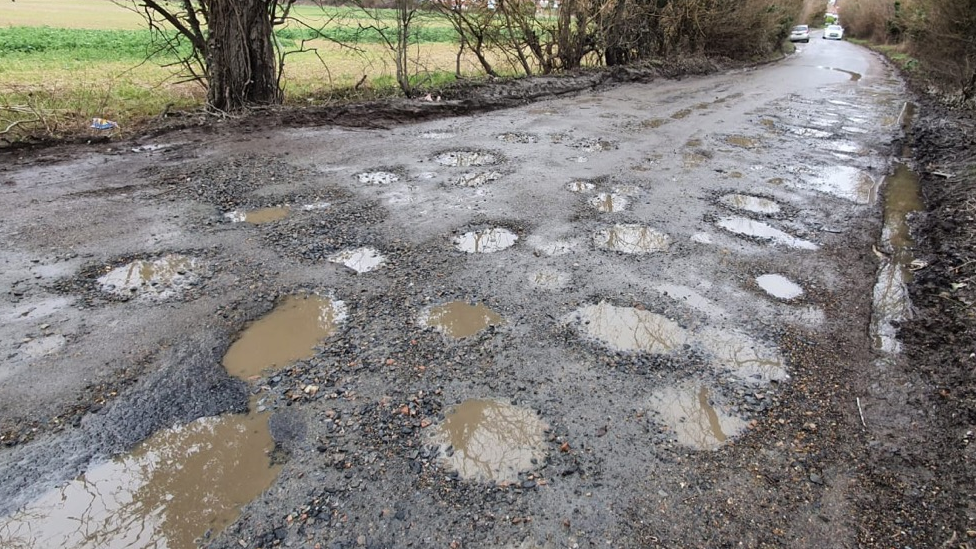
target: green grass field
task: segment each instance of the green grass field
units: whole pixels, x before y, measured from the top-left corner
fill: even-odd
[[[197,83],[184,81],[171,65],[176,59],[154,52],[151,35],[140,15],[109,0],[5,0],[0,15],[0,140],[9,142],[29,135],[54,137],[85,132],[91,117],[112,118],[124,131],[167,109],[192,109],[203,105],[206,91]],[[395,93],[395,72],[391,57],[378,32],[368,26],[393,26],[393,12],[377,11],[372,19],[361,11],[345,8],[320,9],[312,6],[300,6],[291,13],[302,22],[292,23],[277,30],[276,35],[286,52],[283,82],[287,103],[298,104],[327,101],[348,96],[350,88],[366,75],[366,84],[356,93],[381,95]],[[418,42],[410,49],[416,81],[422,85],[437,85],[453,79],[458,42],[448,22],[427,16],[418,22]],[[480,72],[472,59],[462,59],[462,71],[475,75]],[[320,35],[307,27],[322,28]]]

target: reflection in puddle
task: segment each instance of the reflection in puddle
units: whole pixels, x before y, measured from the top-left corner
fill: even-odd
[[[650,407],[660,415],[661,421],[673,430],[680,444],[698,449],[714,449],[746,429],[746,422],[740,418],[731,415],[710,403],[708,387],[687,384],[681,386],[664,388],[653,393],[650,398]]]
[[[209,531],[218,532],[237,518],[240,508],[266,490],[277,476],[281,466],[272,465],[269,454],[274,445],[264,416],[229,415],[203,418],[188,424],[159,432],[138,446],[131,454],[90,468],[85,474],[62,487],[49,492],[26,508],[0,521],[0,545],[10,548],[23,547],[107,549],[145,548],[192,549],[198,546],[195,540]]]
[[[786,300],[797,298],[804,294],[802,287],[783,276],[778,274],[765,274],[756,278],[757,284],[768,294],[774,297]]]
[[[577,180],[569,183],[567,187],[569,191],[579,193],[587,192],[592,190],[596,187],[593,183],[582,181]]]
[[[855,167],[845,166],[837,166],[823,169],[819,175],[809,183],[817,190],[852,201],[858,204],[872,204],[876,198],[876,183],[873,177],[868,173]]]
[[[387,185],[399,181],[399,176],[395,173],[383,171],[376,171],[374,172],[367,172],[358,174],[357,176],[359,183],[374,185]]]
[[[162,300],[175,296],[180,292],[199,283],[198,261],[194,258],[176,254],[170,254],[155,260],[138,260],[112,270],[97,279],[101,291],[121,297],[143,297]]]
[[[455,301],[431,307],[426,313],[421,316],[420,325],[427,327],[432,327],[442,334],[454,338],[463,338],[471,336],[491,326],[498,326],[504,322],[499,314],[482,304],[470,304],[460,301]]]
[[[675,322],[661,315],[630,307],[618,307],[605,302],[581,307],[571,316],[571,320],[578,324],[578,329],[585,335],[591,337],[616,350],[644,352],[656,354],[664,354],[680,347],[688,340],[689,334]]]
[[[442,460],[446,467],[457,472],[462,478],[480,481],[493,481],[497,483],[509,483],[518,481],[518,473],[530,471],[539,465],[546,457],[544,433],[548,426],[533,411],[493,400],[476,400],[466,400],[444,416],[444,422],[432,430],[432,437],[441,447]]]
[[[557,290],[565,288],[569,285],[571,278],[569,274],[553,269],[541,269],[541,270],[529,273],[529,281],[531,285],[539,289],[546,290]]]
[[[305,296],[289,296],[265,316],[249,325],[229,348],[222,362],[229,374],[245,379],[259,374],[266,369],[285,366],[292,362],[314,356],[316,346],[335,332],[339,323],[347,316],[344,302],[315,295]]]
[[[501,178],[501,174],[494,171],[489,171],[487,172],[478,172],[462,174],[454,180],[454,185],[465,187],[478,187],[497,180]]]
[[[738,194],[728,194],[723,196],[718,200],[729,207],[761,214],[775,214],[780,212],[781,208],[779,204],[772,200],[748,195]]]
[[[332,255],[327,259],[331,262],[341,264],[359,273],[363,273],[371,271],[379,267],[385,262],[385,259],[376,249],[369,247],[360,248],[345,250]]]
[[[627,199],[620,195],[609,193],[600,193],[596,196],[592,198],[590,202],[599,212],[608,213],[621,211],[625,209],[628,203]]]
[[[268,223],[281,220],[288,216],[290,212],[290,208],[286,207],[270,207],[251,210],[236,210],[225,213],[224,216],[234,223],[244,222],[252,224],[259,224]]]
[[[832,141],[828,141],[822,142],[822,148],[832,151],[843,153],[859,155],[864,155],[868,152],[865,148],[858,144],[850,141],[838,140],[834,140]]]
[[[453,151],[440,154],[434,157],[434,161],[445,166],[454,166],[459,167],[492,165],[497,163],[499,159],[497,155],[490,153],[475,151]]]
[[[731,331],[724,331],[712,328],[705,328],[699,335],[698,343],[715,359],[715,366],[728,371],[741,380],[756,384],[764,384],[773,381],[782,381],[788,379],[782,358],[777,350],[751,338],[747,335]]]
[[[514,245],[518,239],[518,235],[504,228],[494,228],[477,231],[469,232],[455,238],[453,243],[458,250],[468,253],[492,253],[506,249]]]
[[[725,309],[715,304],[694,290],[685,286],[670,284],[663,284],[656,287],[658,292],[678,302],[682,303],[695,309],[712,317],[717,317],[725,314]]]
[[[727,217],[719,220],[715,225],[734,234],[759,238],[768,240],[794,248],[809,250],[815,250],[820,249],[816,244],[793,236],[772,227],[764,223],[741,217]]]
[[[788,132],[795,135],[803,137],[811,137],[819,139],[825,139],[830,137],[833,135],[831,132],[820,129],[798,126],[786,126],[784,129]]]
[[[631,254],[641,254],[667,250],[670,239],[667,235],[652,228],[636,224],[621,224],[595,232],[593,236],[594,243],[601,248]]]

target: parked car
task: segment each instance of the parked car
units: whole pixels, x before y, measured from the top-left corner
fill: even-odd
[[[798,25],[792,28],[790,39],[791,42],[801,42],[808,43],[810,38],[809,33],[809,29],[808,25]]]
[[[831,39],[842,40],[843,38],[844,29],[839,25],[829,25],[825,30],[823,35],[823,39]]]

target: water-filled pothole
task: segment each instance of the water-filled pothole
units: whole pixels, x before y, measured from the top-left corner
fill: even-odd
[[[170,254],[154,260],[137,260],[112,270],[97,279],[100,291],[123,298],[140,298],[163,300],[177,295],[189,288],[199,284],[201,266],[197,259],[179,254]]]
[[[781,208],[779,204],[772,200],[754,196],[734,193],[725,195],[719,198],[720,203],[732,208],[762,214],[776,214],[780,212]]]
[[[812,242],[795,237],[761,222],[741,217],[726,217],[719,220],[715,225],[734,234],[768,240],[794,248],[809,250],[816,250],[820,247]]]
[[[395,173],[384,171],[375,171],[373,172],[366,172],[357,174],[358,181],[363,184],[376,185],[387,185],[399,181],[400,177]]]
[[[332,255],[327,259],[331,262],[341,264],[358,273],[363,273],[371,271],[383,265],[386,259],[375,249],[370,247],[362,247],[354,249],[344,250]]]
[[[876,198],[877,185],[873,177],[868,173],[858,168],[849,166],[835,166],[828,168],[824,168],[810,183],[816,190],[852,201],[858,204],[873,204]]]
[[[618,212],[626,209],[628,202],[627,198],[614,193],[600,193],[592,198],[590,202],[599,212],[607,213]]]
[[[485,172],[478,172],[466,173],[459,176],[453,181],[455,185],[463,187],[478,187],[497,180],[501,178],[501,174],[495,171],[489,171]]]
[[[778,350],[741,333],[710,328],[706,328],[697,335],[695,343],[711,356],[715,367],[727,371],[736,377],[751,384],[766,384],[772,381],[783,381],[789,378],[785,368],[783,359]]]
[[[130,454],[89,468],[85,474],[62,487],[51,491],[12,516],[0,520],[0,545],[7,547],[25,547],[105,549],[144,548],[193,549],[206,532],[218,532],[236,519],[241,507],[265,491],[275,479],[281,467],[272,464],[269,454],[274,445],[264,416],[229,415],[202,418],[186,425],[160,431],[142,443]]]
[[[252,323],[229,348],[223,359],[224,366],[229,374],[245,379],[259,374],[266,369],[284,366],[292,362],[314,356],[316,346],[333,334],[346,316],[346,308],[344,302],[316,295],[303,296],[289,296],[264,317]]]
[[[744,431],[747,425],[744,420],[727,412],[724,408],[713,404],[710,399],[710,393],[707,387],[694,384],[687,384],[678,386],[665,387],[653,393],[649,400],[650,408],[658,414],[662,422],[673,430],[679,444],[701,450],[714,449],[725,443],[728,439],[737,435]]]
[[[585,181],[577,180],[570,182],[567,186],[568,190],[572,192],[580,193],[589,192],[595,188],[595,184]]]
[[[448,151],[440,154],[434,157],[434,161],[439,164],[446,166],[464,167],[473,166],[481,166],[492,165],[498,163],[499,159],[498,155],[492,153],[477,151]]]
[[[765,274],[760,276],[756,277],[757,284],[768,294],[779,299],[788,300],[798,298],[804,294],[802,287],[780,274]]]
[[[471,304],[461,301],[456,301],[430,307],[422,314],[420,320],[420,326],[430,327],[447,336],[458,339],[474,335],[491,326],[498,326],[504,322],[500,315],[483,304]]]
[[[476,231],[468,232],[455,238],[454,243],[455,247],[462,252],[471,253],[492,253],[506,249],[514,245],[518,239],[518,235],[504,228],[492,228]]]
[[[596,340],[610,348],[623,351],[645,352],[655,354],[666,354],[684,345],[689,339],[689,333],[672,320],[662,315],[631,307],[618,307],[606,302],[601,302],[594,305],[587,305],[580,308],[570,317],[570,322],[575,323],[582,334]]]
[[[668,235],[649,227],[637,224],[620,224],[597,231],[593,236],[593,240],[596,246],[604,249],[631,254],[642,254],[667,250],[670,242]]]
[[[431,430],[431,440],[441,447],[442,463],[449,469],[457,472],[460,477],[478,481],[492,481],[498,483],[509,483],[516,482],[520,473],[527,472],[541,465],[547,455],[544,436],[547,426],[534,411],[490,399],[474,399],[465,401],[446,414],[443,422]]]
[[[251,224],[261,224],[274,222],[286,218],[290,213],[290,208],[286,206],[277,206],[273,207],[262,208],[251,210],[235,210],[225,213],[224,216],[234,223],[238,223],[243,222]]]

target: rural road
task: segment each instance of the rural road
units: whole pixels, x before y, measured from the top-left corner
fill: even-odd
[[[888,389],[871,382],[887,347],[872,307],[879,257],[886,257],[880,189],[900,137],[905,99],[901,80],[877,56],[848,43],[815,39],[782,62],[710,76],[630,84],[496,112],[381,130],[325,127],[227,133],[187,130],[145,140],[45,154],[1,166],[0,289],[0,545],[7,547],[405,547],[585,547],[854,546],[858,530],[857,462],[868,443],[861,427],[899,414],[873,405]]]

